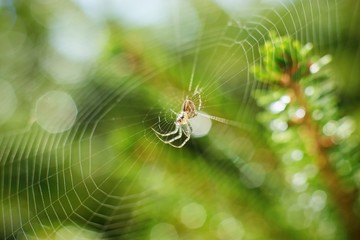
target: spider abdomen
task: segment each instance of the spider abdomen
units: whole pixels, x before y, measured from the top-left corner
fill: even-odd
[[[196,116],[196,107],[194,103],[194,102],[188,99],[186,99],[183,104],[183,109],[182,109],[187,115],[188,119],[192,118]]]

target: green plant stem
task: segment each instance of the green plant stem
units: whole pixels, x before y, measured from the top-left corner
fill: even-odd
[[[309,136],[302,139],[311,139],[313,142],[307,142],[306,144],[310,153],[314,156],[315,163],[317,166],[324,182],[330,193],[343,220],[348,236],[352,239],[358,239],[360,236],[360,226],[359,217],[355,212],[353,207],[357,197],[356,191],[346,190],[349,188],[346,188],[332,166],[329,159],[329,154],[327,150],[333,143],[331,139],[327,139],[322,136],[318,127],[311,117],[311,113],[309,108],[301,86],[298,82],[291,80],[291,74],[287,74],[283,78],[288,83],[293,95],[293,100],[299,104],[305,111],[305,115],[301,125],[304,131],[300,131],[300,134],[306,134]]]

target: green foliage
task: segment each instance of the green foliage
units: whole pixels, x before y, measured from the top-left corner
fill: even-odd
[[[351,138],[355,127],[354,121],[349,117],[340,115],[338,108],[338,100],[336,96],[335,86],[329,78],[329,74],[322,69],[332,58],[328,55],[321,57],[313,56],[311,44],[301,45],[299,41],[293,40],[289,37],[277,37],[271,34],[271,40],[266,42],[261,50],[262,56],[262,62],[252,69],[258,80],[268,84],[268,88],[255,91],[254,96],[257,102],[264,110],[258,116],[258,120],[266,126],[270,131],[269,143],[274,150],[286,165],[285,172],[291,175],[301,172],[309,172],[310,168],[314,172],[306,175],[307,181],[312,182],[311,188],[315,190],[319,187],[327,190],[331,196],[333,206],[338,209],[336,213],[342,216],[343,225],[349,236],[356,236],[359,232],[359,219],[353,209],[356,197],[355,176],[358,169],[356,149],[358,144]],[[320,178],[319,184],[316,184],[318,178]],[[297,187],[301,188],[301,184]]]
[[[292,80],[299,80],[303,77],[309,74],[309,69],[308,67],[311,62],[310,56],[312,45],[308,44],[303,47],[300,42],[294,41],[289,37],[286,36],[282,37],[277,37],[273,34],[270,34],[271,40],[266,42],[261,49],[262,59],[262,66],[254,66],[253,70],[257,78],[261,81],[267,82],[267,81],[279,83],[286,85],[289,82],[284,82],[286,79],[282,79],[283,73],[287,72],[287,73],[291,74]]]

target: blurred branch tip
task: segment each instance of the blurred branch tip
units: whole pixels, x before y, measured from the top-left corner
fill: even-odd
[[[334,211],[341,217],[344,228],[351,239],[359,239],[360,233],[360,224],[358,212],[358,190],[353,179],[355,173],[350,171],[345,174],[340,170],[340,166],[345,161],[355,165],[357,160],[353,153],[357,150],[358,144],[352,144],[352,134],[354,130],[354,122],[349,116],[342,116],[338,108],[338,102],[334,84],[330,81],[331,69],[325,69],[326,65],[331,62],[331,55],[326,55],[320,58],[313,53],[313,46],[310,42],[304,45],[288,36],[280,37],[270,33],[270,40],[266,41],[262,47],[260,63],[252,68],[255,77],[268,87],[259,89],[254,93],[254,97],[258,104],[264,109],[258,116],[259,121],[269,129],[269,144],[276,153],[280,155],[280,159],[284,159],[289,152],[297,151],[301,153],[302,158],[308,158],[318,169],[321,187],[328,191],[331,197]]]

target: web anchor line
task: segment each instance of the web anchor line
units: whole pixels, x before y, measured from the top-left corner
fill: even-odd
[[[198,115],[202,116],[215,121],[231,126],[241,129],[247,130],[248,131],[249,129],[246,124],[241,123],[231,120],[215,116],[211,115],[201,112],[197,112]]]

